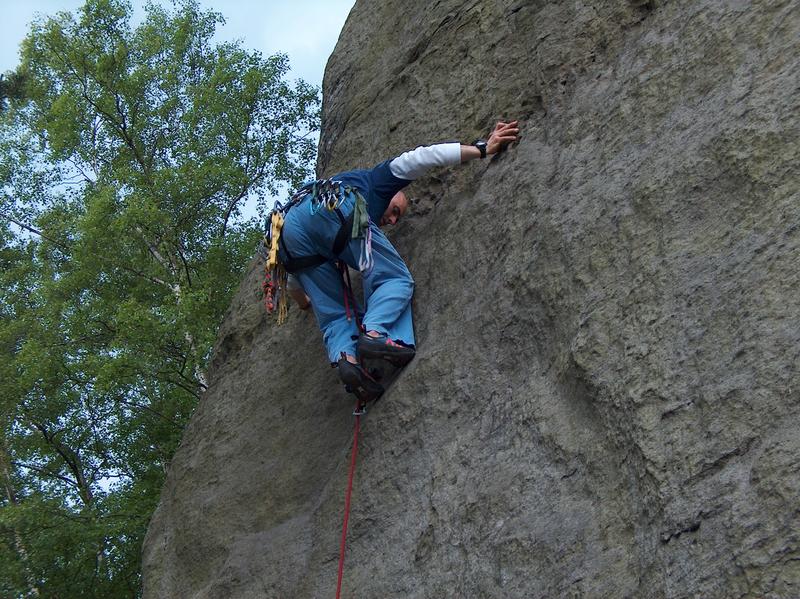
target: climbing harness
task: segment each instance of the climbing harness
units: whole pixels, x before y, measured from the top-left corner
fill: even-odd
[[[288,310],[287,280],[289,274],[316,267],[328,261],[327,257],[320,255],[294,256],[289,252],[281,233],[287,213],[307,199],[311,215],[319,213],[323,207],[337,215],[340,225],[331,249],[333,256],[339,256],[351,239],[363,239],[359,260],[359,270],[365,274],[370,272],[374,263],[372,257],[372,237],[366,201],[359,190],[334,179],[323,179],[306,183],[296,191],[284,205],[277,203],[266,219],[264,237],[258,249],[259,254],[265,259],[265,274],[263,286],[265,308],[270,314],[277,309],[277,321],[279,325],[285,321]],[[339,207],[352,196],[354,206],[350,215],[346,218]]]

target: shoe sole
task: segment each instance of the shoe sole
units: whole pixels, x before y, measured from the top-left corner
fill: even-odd
[[[396,367],[401,367],[406,365],[415,357],[415,350],[408,348],[404,348],[384,349],[384,347],[378,348],[371,347],[359,344],[358,348],[359,356],[366,358],[377,359],[382,359],[389,362]]]
[[[354,366],[346,367],[340,371],[340,378],[345,385],[349,387],[351,392],[357,395],[358,398],[365,401],[371,401],[378,398],[383,394],[384,390],[383,386],[376,382],[366,378],[364,373],[360,372],[358,368]],[[341,364],[338,368],[342,368]]]

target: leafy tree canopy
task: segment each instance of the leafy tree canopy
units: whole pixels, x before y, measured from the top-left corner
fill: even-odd
[[[223,17],[186,0],[171,11],[149,4],[142,25],[131,28],[132,6],[120,0],[89,0],[77,14],[62,13],[35,23],[23,44],[21,65],[0,80],[0,345],[0,482],[0,597],[136,597],[140,595],[139,554],[144,531],[184,425],[206,383],[205,371],[218,324],[258,238],[258,224],[242,215],[244,203],[253,197],[262,207],[281,185],[296,186],[310,174],[319,116],[318,89],[303,82],[287,83],[287,56],[264,57],[235,43],[214,43],[213,36]]]

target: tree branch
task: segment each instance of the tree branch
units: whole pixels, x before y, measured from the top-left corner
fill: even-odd
[[[11,461],[10,463],[15,466],[31,470],[50,477],[58,479],[76,488],[80,488],[77,482],[69,478],[44,468],[16,461]]]
[[[0,212],[1,217],[34,234],[51,243],[66,252],[71,252],[72,248],[46,235],[41,231],[16,219],[5,212]],[[152,276],[122,264],[117,264],[98,256],[99,260],[106,265],[118,268],[154,283],[165,287],[174,292],[174,285],[157,277]]]
[[[42,435],[47,442],[61,457],[69,469],[75,477],[75,485],[86,507],[90,507],[93,503],[93,494],[84,476],[82,463],[77,453],[66,447],[55,438],[58,433],[49,433],[46,427],[32,419],[29,421]],[[51,475],[61,478],[61,476],[51,473]]]
[[[7,213],[5,212],[0,212],[0,216],[22,228],[42,238],[63,250],[69,251],[69,248],[64,244],[46,235],[39,230],[16,219]]]

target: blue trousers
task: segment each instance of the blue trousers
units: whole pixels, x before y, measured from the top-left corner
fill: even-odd
[[[332,247],[341,223],[337,215],[323,207],[315,214],[310,213],[310,197],[292,208],[287,215],[282,232],[283,240],[287,250],[294,257],[318,254],[330,259],[320,266],[299,271],[295,275],[310,299],[330,361],[335,364],[343,353],[356,355],[356,340],[359,333],[354,317],[348,320],[344,303],[344,286],[341,274],[334,264],[335,259],[343,260],[350,267],[358,269],[358,258],[364,239],[351,239],[339,257],[332,256]],[[407,266],[381,230],[371,221],[373,269],[362,277],[365,308],[363,323],[366,330],[373,330],[387,334],[390,338],[412,346],[415,344],[411,307],[414,283]],[[352,212],[354,201],[350,197],[338,208],[346,218]]]

